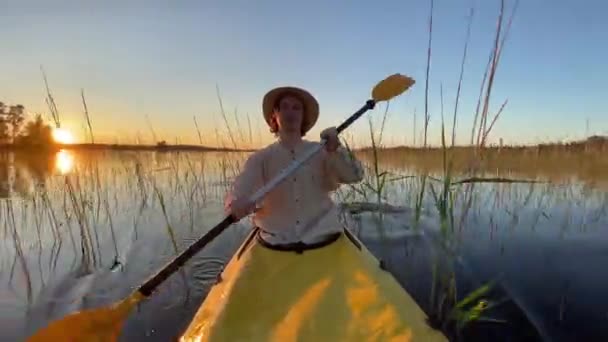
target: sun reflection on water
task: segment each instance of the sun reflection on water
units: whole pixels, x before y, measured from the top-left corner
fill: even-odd
[[[61,150],[56,154],[55,161],[55,167],[58,172],[63,175],[67,174],[73,170],[74,166],[74,155],[70,152],[65,150]]]

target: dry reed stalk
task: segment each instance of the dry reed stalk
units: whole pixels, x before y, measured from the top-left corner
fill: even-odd
[[[93,144],[95,143],[94,140],[93,130],[87,105],[85,98],[84,89],[81,89],[81,97],[84,110],[84,112],[87,124],[89,131],[91,142]]]
[[[427,54],[426,76],[425,89],[425,108],[424,131],[424,147],[427,147],[428,123],[429,125],[430,117],[428,110],[428,102],[429,80],[430,67],[431,55],[432,39],[433,17],[433,12],[434,0],[430,0],[430,5],[429,30],[428,29],[429,34]]]
[[[13,227],[12,232],[14,245],[15,249],[16,257],[19,261],[22,271],[24,277],[26,281],[26,287],[27,303],[29,307],[32,299],[32,286],[31,277],[28,266],[25,256],[23,252],[22,244],[21,240],[17,231],[16,223],[14,215],[13,202],[11,201],[6,201],[6,214],[10,221],[10,225]]]
[[[504,101],[499,110],[495,115],[490,125],[484,133],[482,137],[481,145],[484,147],[488,136],[497,120],[503,111],[503,110],[508,102],[508,99]]]
[[[467,30],[464,47],[463,55],[461,63],[459,79],[457,88],[453,119],[452,126],[452,141],[451,146],[454,147],[455,145],[455,140],[456,122],[461,89],[463,78],[465,63],[467,55],[469,41],[470,41],[471,28],[473,20],[474,12],[474,7],[471,7],[468,19]]]
[[[108,191],[106,188],[104,201],[104,205],[106,212],[106,216],[109,224],[111,236],[114,248],[115,256],[115,260],[117,260],[119,255],[117,244],[117,240],[116,235],[114,230],[114,226],[110,209],[109,202],[109,198]]]
[[[416,112],[416,108],[414,108],[413,115],[413,130],[412,139],[413,141],[412,146],[415,147],[416,145],[416,118],[417,114]]]
[[[239,121],[237,112],[237,108],[235,108],[234,113],[234,118],[236,125],[237,131],[239,135],[240,140],[239,140],[241,144],[245,141],[244,138],[243,132],[240,126],[240,122]]]
[[[149,129],[152,135],[154,145],[160,141],[157,139],[157,137],[156,133],[152,125],[148,115],[146,113],[145,115],[145,119]]]
[[[40,66],[40,68],[45,86],[47,97],[45,100],[50,111],[53,119],[55,122],[57,128],[60,128],[60,124],[59,113],[54,99],[51,93],[48,83],[47,77],[45,72],[43,66]]]
[[[36,228],[37,239],[38,249],[38,254],[39,274],[42,285],[44,288],[44,277],[42,269],[42,253],[43,247],[41,230],[42,220],[40,210],[37,203],[35,195],[32,199],[32,215],[34,220],[34,224]],[[22,224],[28,225],[28,221],[27,210],[22,210],[22,216],[21,220]],[[50,252],[54,254],[54,249]]]
[[[491,53],[484,72],[484,75],[481,83],[480,88],[478,99],[476,107],[474,119],[471,134],[470,145],[475,147],[474,141],[475,133],[479,116],[483,94],[484,89],[488,74],[490,69],[492,59],[492,55]],[[473,152],[476,153],[476,150]]]
[[[81,239],[82,265],[90,270],[91,269],[91,260],[94,266],[96,263],[96,256],[93,249],[93,243],[88,227],[87,221],[83,211],[84,210],[79,203],[73,186],[68,177],[66,177],[65,180],[68,190],[68,194],[72,204],[72,209],[75,211],[75,215],[80,228]],[[64,209],[68,212],[66,207]]]
[[[501,52],[499,48],[504,13],[504,0],[501,0],[500,4],[499,18],[498,16],[496,33],[492,53],[491,64],[488,81],[483,102],[483,108],[481,114],[481,120],[477,136],[477,145],[481,147],[482,139],[482,132],[486,132],[487,119],[489,108],[489,102],[490,100],[497,68],[498,64],[498,57]]]
[[[231,130],[230,125],[228,121],[227,116],[225,112],[222,99],[220,93],[219,87],[216,83],[216,91],[219,104],[220,108],[221,115],[224,121],[226,127],[228,131],[229,136],[233,145],[234,149],[237,149],[237,145]]]
[[[196,116],[193,116],[193,118],[196,130],[198,135],[199,141],[200,144],[204,146],[202,137],[196,118]]]
[[[488,130],[487,125],[487,121],[489,109],[489,103],[495,77],[506,39],[508,36],[512,24],[513,18],[518,7],[519,1],[516,0],[514,7],[507,23],[506,28],[503,33],[502,29],[505,9],[504,8],[505,0],[501,0],[501,5],[497,25],[497,27],[491,61],[492,61],[489,74],[489,78],[485,94],[480,126],[477,135],[477,145],[481,148],[485,148],[486,139],[490,132],[494,122],[496,121],[502,112],[507,101],[505,101],[503,105],[495,116],[492,125]]]
[[[246,115],[247,117],[248,128],[249,140],[249,148],[252,148],[253,146],[253,139],[251,123],[250,118],[249,112],[248,111]]]

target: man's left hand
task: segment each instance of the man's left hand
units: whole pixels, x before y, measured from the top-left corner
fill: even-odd
[[[336,151],[340,144],[336,127],[329,127],[321,132],[320,136],[321,138],[326,140],[326,144],[325,147],[328,152],[332,152]]]

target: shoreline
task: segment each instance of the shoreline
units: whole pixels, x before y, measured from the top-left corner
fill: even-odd
[[[259,149],[253,148],[236,148],[217,147],[189,144],[158,144],[154,145],[146,144],[121,144],[99,143],[75,143],[73,144],[55,144],[48,146],[37,146],[4,144],[0,144],[0,151],[5,150],[9,151],[22,150],[38,150],[38,151],[67,149],[68,150],[107,150],[130,151],[184,151],[237,152],[252,152]],[[555,150],[574,152],[603,151],[608,151],[608,136],[592,136],[585,140],[574,141],[561,143],[562,142],[543,143],[528,145],[505,145],[501,146],[495,145],[485,146],[480,150],[489,151],[534,151],[540,153]],[[377,147],[377,151],[437,152],[443,150],[443,146],[417,146],[399,145],[401,146],[381,147]],[[473,145],[456,145],[454,146],[446,146],[446,150],[451,151],[472,151],[480,148]],[[365,147],[355,148],[354,152],[368,152],[374,150],[370,145]]]
[[[35,151],[39,152],[65,150],[91,150],[128,151],[146,151],[169,152],[189,151],[210,152],[251,152],[256,150],[250,149],[240,149],[213,147],[198,145],[160,145],[128,144],[78,143],[73,144],[56,144],[49,146],[29,146],[6,144],[0,145],[0,151]]]

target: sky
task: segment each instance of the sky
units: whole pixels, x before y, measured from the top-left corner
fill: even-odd
[[[305,136],[315,141],[323,128],[338,125],[366,102],[374,85],[390,74],[401,73],[414,78],[417,83],[406,93],[389,103],[383,138],[385,145],[420,144],[425,103],[425,86],[430,0],[361,1],[244,1],[92,1],[0,0],[0,52],[0,102],[24,105],[29,112],[48,115],[41,65],[45,70],[64,128],[71,130],[79,141],[87,141],[80,89],[84,91],[96,141],[117,142],[149,142],[163,139],[171,143],[199,143],[194,116],[204,144],[233,144],[227,139],[230,131],[240,146],[260,146],[274,139],[262,119],[261,100],[265,92],[276,86],[293,85],[309,89],[320,101],[321,115],[315,127]],[[490,143],[520,144],[579,139],[588,134],[608,134],[608,111],[603,99],[607,94],[604,80],[608,78],[608,44],[603,43],[608,31],[608,2],[600,0],[573,1],[559,0],[523,0],[519,3],[497,70],[490,100],[489,114],[493,116],[505,100],[509,100],[488,138]],[[468,144],[482,79],[493,44],[501,0],[434,0],[432,48],[429,83],[429,144],[440,144],[442,92],[446,130],[450,131],[470,8],[474,10],[456,125],[456,144]],[[380,104],[345,131],[345,137],[358,145],[369,144],[370,123],[379,130],[387,104]],[[505,0],[507,19],[513,10],[514,0]],[[224,121],[218,95],[228,123]]]

